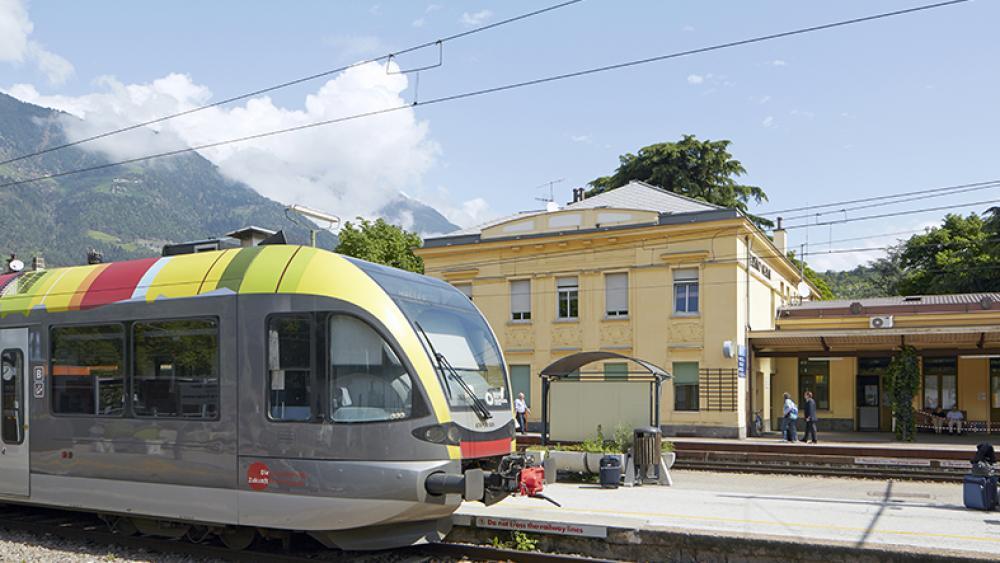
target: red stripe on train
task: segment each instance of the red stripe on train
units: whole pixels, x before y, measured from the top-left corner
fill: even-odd
[[[512,442],[512,438],[502,438],[502,439],[487,441],[464,441],[460,442],[461,454],[463,458],[488,457],[489,456],[510,454]]]

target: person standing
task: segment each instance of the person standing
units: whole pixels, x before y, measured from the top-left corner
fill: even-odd
[[[784,440],[792,443],[797,442],[797,428],[798,408],[787,392],[784,395],[783,420],[785,428]]]
[[[524,393],[520,392],[514,402],[514,408],[518,424],[521,434],[527,434],[527,416],[530,412],[530,409],[526,403]]]
[[[801,442],[809,442],[811,437],[811,443],[817,444],[816,426],[817,422],[816,404],[812,391],[806,391],[804,408],[805,412],[805,434]]]

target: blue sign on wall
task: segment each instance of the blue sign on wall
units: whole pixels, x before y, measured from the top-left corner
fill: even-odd
[[[747,353],[746,346],[742,345],[738,345],[738,378],[745,378],[747,374]]]

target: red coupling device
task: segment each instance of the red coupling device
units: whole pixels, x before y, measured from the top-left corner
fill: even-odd
[[[521,495],[528,496],[535,496],[541,493],[544,487],[545,476],[543,467],[537,466],[533,467],[525,467],[520,471],[519,480],[519,491]]]

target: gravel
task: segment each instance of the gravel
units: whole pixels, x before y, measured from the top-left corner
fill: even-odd
[[[194,558],[183,555],[175,555],[110,545],[92,544],[87,542],[62,538],[47,534],[36,534],[20,531],[0,529],[0,562],[69,562],[74,563],[111,562],[204,563],[219,561],[214,559]]]

